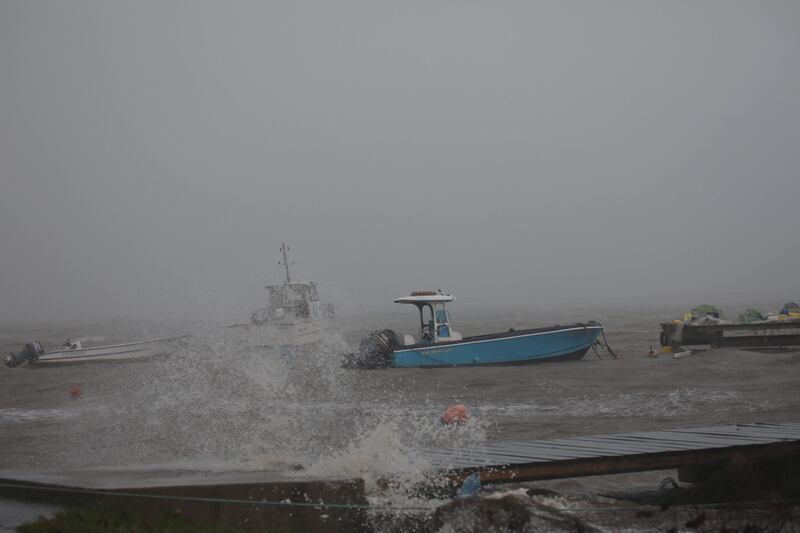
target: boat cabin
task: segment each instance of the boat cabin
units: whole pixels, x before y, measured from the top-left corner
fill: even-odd
[[[455,296],[438,291],[414,291],[408,296],[395,299],[394,303],[412,304],[418,308],[420,316],[420,325],[419,338],[416,342],[411,335],[403,335],[401,342],[406,345],[447,342],[461,340],[463,336],[451,328],[449,314],[446,307],[447,303],[454,301]]]
[[[271,322],[278,322],[284,320],[311,318],[316,319],[329,317],[333,315],[332,306],[328,304],[321,304],[315,282],[286,282],[285,283],[273,284],[264,286],[268,293],[267,300],[267,307],[254,312],[251,317],[251,323],[261,325]]]

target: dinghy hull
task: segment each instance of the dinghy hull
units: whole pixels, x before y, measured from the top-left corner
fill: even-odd
[[[187,336],[182,337],[164,338],[107,346],[92,347],[70,350],[59,350],[44,353],[30,360],[29,364],[33,366],[49,366],[75,364],[94,362],[109,362],[139,360],[167,354],[174,350],[180,341],[185,341]]]

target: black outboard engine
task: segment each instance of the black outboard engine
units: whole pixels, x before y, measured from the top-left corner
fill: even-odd
[[[393,349],[399,345],[395,332],[386,328],[385,330],[376,331],[361,339],[357,353],[346,354],[343,366],[346,368],[365,369],[387,368],[391,365],[392,359]]]
[[[15,367],[25,363],[37,360],[39,355],[43,354],[44,350],[39,342],[40,341],[34,341],[25,345],[23,349],[16,356],[12,351],[6,358],[5,364],[9,367]]]

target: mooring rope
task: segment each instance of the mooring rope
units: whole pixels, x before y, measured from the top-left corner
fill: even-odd
[[[136,493],[119,491],[65,487],[50,487],[33,485],[6,483],[0,483],[0,488],[11,488],[49,492],[55,492],[73,494],[80,494],[162,500],[214,503],[222,503],[271,506],[342,509],[382,510],[401,511],[430,511],[428,507],[377,505],[349,503],[303,502],[259,500],[250,500],[204,497],[157,494]]]
[[[601,330],[601,332],[602,336],[605,343],[604,345],[606,350],[611,354],[614,359],[617,359],[617,355],[615,353],[611,348],[606,338],[605,333],[604,326]]]
[[[435,508],[419,506],[381,505],[350,503],[302,502],[234,499],[156,494],[136,493],[120,491],[66,487],[53,487],[0,482],[0,488],[8,488],[74,494],[80,494],[148,499],[209,503],[218,503],[239,504],[259,506],[295,507],[322,509],[332,509],[403,512],[431,512]],[[664,504],[644,504],[620,506],[580,507],[565,507],[561,508],[549,506],[556,512],[579,513],[631,511],[645,509],[656,509],[660,507],[662,511],[703,508],[722,508],[734,506],[757,506],[800,503],[800,499],[790,499],[738,501],[734,502],[679,504],[664,506]],[[10,497],[7,495],[0,495],[0,497]]]
[[[601,333],[604,342],[600,342],[599,339],[592,341],[591,337],[588,332],[588,325],[584,323],[583,328],[584,332],[591,344],[591,347],[598,359],[602,359],[595,346],[596,343],[601,346],[615,359],[617,359],[617,356],[610,346],[605,335],[605,329],[601,324]]]

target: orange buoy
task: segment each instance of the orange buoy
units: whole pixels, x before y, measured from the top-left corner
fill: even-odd
[[[70,388],[69,393],[71,398],[73,399],[77,399],[82,397],[82,389],[80,385],[74,385]]]
[[[448,407],[444,412],[441,418],[441,421],[446,424],[463,424],[469,419],[469,412],[466,406],[462,404],[456,404]]]

